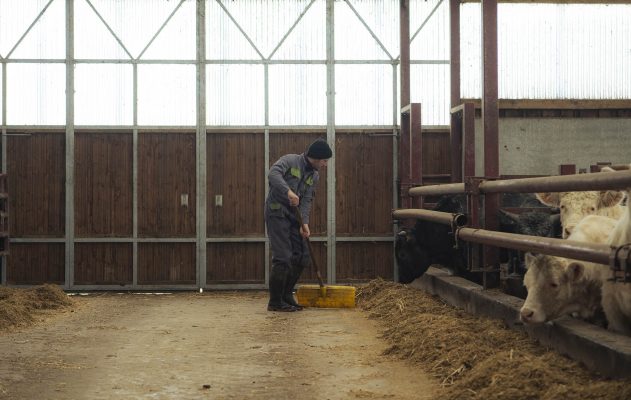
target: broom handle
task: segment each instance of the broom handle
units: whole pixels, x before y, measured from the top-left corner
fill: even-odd
[[[317,277],[320,287],[324,287],[323,281],[320,274],[314,255],[312,246],[308,236],[303,239],[306,240],[311,260],[316,272]],[[300,229],[304,225],[303,223],[301,214],[298,207],[294,206],[293,208],[296,217],[300,225]]]

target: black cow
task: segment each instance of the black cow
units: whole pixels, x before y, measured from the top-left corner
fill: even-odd
[[[400,283],[408,283],[423,275],[432,264],[439,264],[451,270],[454,274],[478,281],[480,277],[470,274],[467,269],[466,247],[464,243],[456,244],[451,227],[441,224],[422,220],[418,220],[413,228],[405,228],[398,233],[395,242],[395,255],[398,265],[399,279]],[[515,214],[501,211],[500,218],[500,230],[505,232],[548,237],[560,237],[561,228],[559,216],[548,212],[533,211],[521,214]],[[451,213],[466,213],[466,195],[461,195],[442,196],[432,210]],[[522,272],[522,256],[516,251],[500,252],[503,263],[510,259],[513,266],[513,273]]]

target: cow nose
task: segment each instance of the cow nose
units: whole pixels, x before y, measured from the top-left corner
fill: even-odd
[[[523,322],[529,322],[532,317],[533,317],[534,313],[534,311],[530,309],[526,308],[522,308],[520,314],[520,318],[522,321]]]
[[[572,232],[575,227],[575,225],[566,225],[568,226],[564,227],[564,238],[567,238]]]

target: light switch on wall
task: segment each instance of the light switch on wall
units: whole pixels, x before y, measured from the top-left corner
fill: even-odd
[[[220,207],[222,207],[223,203],[223,196],[221,195],[215,195],[215,206]]]

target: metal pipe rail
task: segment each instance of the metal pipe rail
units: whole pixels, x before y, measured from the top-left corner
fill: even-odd
[[[397,209],[392,212],[393,219],[404,219],[408,218],[421,219],[455,227],[460,227],[466,225],[467,221],[467,218],[465,214],[449,213],[436,211],[421,209]]]
[[[458,239],[476,243],[501,247],[523,251],[527,251],[591,262],[600,264],[609,265],[612,259],[617,258],[616,249],[604,244],[597,244],[561,239],[506,233],[466,227],[461,227],[456,230],[455,237]]]
[[[483,181],[479,186],[480,193],[523,193],[546,192],[579,191],[618,189],[616,190],[631,188],[631,170],[624,171],[544,177],[501,180],[493,180]],[[457,194],[465,192],[465,183],[454,183],[453,184],[435,185],[410,188],[409,192],[410,196]]]

